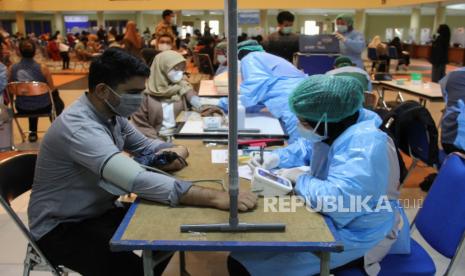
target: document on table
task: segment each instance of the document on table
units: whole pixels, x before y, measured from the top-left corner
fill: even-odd
[[[257,133],[253,135],[274,135],[279,136],[286,135],[278,119],[272,117],[267,115],[257,114],[247,114],[245,121],[245,125],[246,129],[259,129],[261,133]],[[178,134],[198,134],[196,135],[205,134],[210,134],[203,131],[203,123],[201,119],[199,120],[193,118],[193,116],[190,116]],[[223,134],[227,135],[227,131]]]
[[[212,150],[211,153],[211,159],[212,163],[221,164],[229,163],[228,162],[228,150],[224,149],[220,149],[222,150]],[[242,150],[238,150],[238,156],[242,156],[243,155],[243,151]]]

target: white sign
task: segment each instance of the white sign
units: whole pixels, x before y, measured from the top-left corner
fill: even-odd
[[[67,22],[88,22],[89,20],[88,21],[88,16],[64,16],[64,21]]]

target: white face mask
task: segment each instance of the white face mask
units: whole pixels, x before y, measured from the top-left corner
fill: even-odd
[[[337,25],[336,28],[337,32],[342,33],[344,33],[348,31],[348,26],[346,25]]]
[[[284,34],[288,34],[292,33],[293,29],[293,27],[291,26],[287,26],[289,27],[283,27],[281,30],[282,33]]]
[[[168,78],[171,82],[176,83],[180,82],[182,80],[184,72],[182,71],[174,70],[172,70],[168,72],[167,75]]]
[[[163,51],[171,50],[172,49],[172,45],[164,43],[160,44],[158,44],[158,50]]]
[[[310,140],[311,143],[316,143],[321,142],[327,139],[328,138],[327,131],[328,133],[327,118],[326,112],[319,121],[313,130],[310,130],[306,128],[299,122],[298,121],[297,129],[300,136],[306,139]],[[324,122],[324,136],[322,136],[316,133],[316,131],[322,122]]]
[[[217,55],[217,59],[220,64],[222,64],[226,63],[227,59],[225,55]]]

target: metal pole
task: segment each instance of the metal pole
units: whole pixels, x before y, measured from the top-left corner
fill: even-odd
[[[238,146],[238,134],[237,105],[238,101],[237,92],[237,14],[237,0],[228,0],[227,10],[228,16],[228,78],[229,95],[228,98],[229,133],[228,137],[229,165],[229,186],[230,208],[230,215],[229,222],[232,227],[237,226],[238,222],[238,211],[237,206],[239,186],[238,169],[238,158],[237,154]]]
[[[285,231],[285,224],[274,223],[270,224],[257,224],[239,223],[238,212],[239,176],[238,175],[238,145],[237,106],[238,102],[237,79],[238,66],[237,57],[237,0],[225,0],[225,7],[227,8],[228,36],[228,77],[229,95],[228,99],[229,119],[228,147],[229,153],[229,162],[228,166],[229,170],[229,186],[230,212],[229,223],[217,224],[191,225],[181,225],[181,232],[234,232],[257,231]]]

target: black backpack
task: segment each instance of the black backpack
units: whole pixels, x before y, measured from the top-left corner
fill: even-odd
[[[397,148],[409,155],[415,156],[430,166],[436,166],[439,164],[438,155],[438,131],[434,121],[428,110],[416,101],[407,101],[402,103],[386,114],[379,114],[383,117],[383,122],[380,128],[387,133],[393,140]],[[406,177],[402,173],[403,169],[407,172],[404,163],[401,169],[401,178]],[[399,162],[403,163],[399,155]]]

